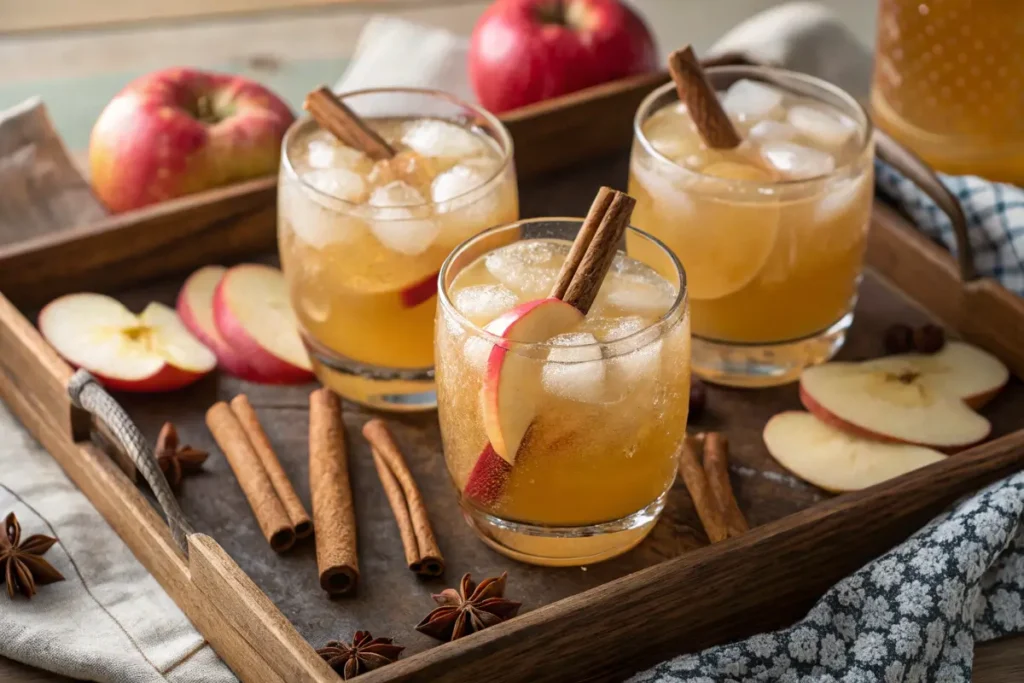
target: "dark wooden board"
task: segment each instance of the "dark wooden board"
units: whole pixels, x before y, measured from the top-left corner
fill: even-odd
[[[198,531],[212,535],[314,646],[338,637],[348,637],[357,627],[397,638],[412,654],[435,645],[412,628],[433,607],[429,596],[468,571],[478,578],[509,571],[509,597],[524,601],[524,611],[540,607],[704,545],[706,540],[681,482],[674,485],[665,514],[648,539],[632,552],[614,560],[584,568],[551,569],[533,567],[508,560],[485,547],[463,522],[443,459],[435,414],[388,418],[424,494],[449,570],[445,580],[421,581],[405,568],[396,528],[359,428],[372,414],[351,403],[344,405],[359,526],[361,583],[356,596],[330,601],[318,587],[312,543],[279,557],[268,548],[228,467],[207,431],[202,417],[207,406],[241,392],[248,393],[300,496],[308,503],[307,456],[307,397],[314,385],[294,387],[259,386],[224,376],[212,377],[187,390],[162,396],[117,396],[151,440],[164,420],[175,421],[185,441],[214,453],[203,474],[185,481],[181,504]],[[790,476],[769,457],[759,437],[765,421],[778,411],[800,407],[794,386],[759,391],[710,389],[706,416],[690,423],[697,429],[726,430],[732,446],[733,481],[740,503],[754,525],[764,525],[832,497]],[[522,215],[581,215],[600,183],[625,187],[626,158],[618,158],[580,168],[573,173],[522,184]],[[923,323],[930,316],[871,271],[863,282],[854,326],[842,358],[878,356],[883,329],[893,322]],[[1021,426],[1024,388],[1016,380],[985,410],[999,436]],[[172,304],[185,274],[115,294],[136,311],[152,300]]]

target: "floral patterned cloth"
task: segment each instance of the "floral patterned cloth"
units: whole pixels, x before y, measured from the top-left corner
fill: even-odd
[[[668,660],[631,678],[628,683],[968,683],[971,679],[974,644],[1024,630],[1024,473],[1018,473],[958,503],[900,545],[845,579],[828,591],[802,621],[787,629]]]

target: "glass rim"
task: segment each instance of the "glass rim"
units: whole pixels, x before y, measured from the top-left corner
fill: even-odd
[[[375,211],[402,208],[431,207],[458,201],[488,186],[503,175],[514,158],[513,140],[507,129],[498,117],[480,106],[465,101],[446,91],[429,88],[405,87],[380,87],[361,89],[335,94],[342,101],[359,96],[401,93],[432,97],[445,100],[459,107],[469,110],[497,132],[501,155],[500,162],[493,172],[481,183],[441,202],[430,199],[418,204],[375,206],[369,208]],[[363,207],[364,203],[353,202],[323,191],[308,182],[296,171],[288,152],[289,143],[301,128],[315,122],[309,114],[295,120],[287,129],[281,143],[281,168],[285,169],[290,179],[296,181],[306,190],[342,207]]]
[[[578,217],[556,216],[521,219],[491,227],[460,243],[445,259],[438,274],[438,301],[445,314],[453,317],[466,331],[495,345],[500,345],[508,350],[565,348],[582,349],[615,349],[628,346],[628,342],[636,340],[669,323],[686,302],[688,295],[685,269],[677,256],[664,242],[647,232],[631,225],[627,226],[626,230],[653,244],[666,255],[678,274],[679,284],[674,300],[664,314],[642,328],[623,337],[604,342],[575,345],[569,347],[545,342],[514,342],[493,334],[470,320],[457,309],[450,297],[445,278],[455,259],[477,242],[499,232],[519,228],[525,225],[543,223],[571,223],[580,227],[585,219]],[[481,253],[477,259],[509,244],[503,244]],[[594,361],[582,360],[554,361],[563,364],[569,364]],[[636,348],[640,348],[658,338],[660,334]],[[645,263],[660,277],[665,278],[651,266]],[[605,358],[612,358],[623,354],[617,353]],[[637,349],[630,348],[626,353]]]
[[[720,65],[704,68],[704,73],[709,75],[722,74],[778,76],[802,83],[827,92],[839,99],[857,113],[864,123],[858,127],[863,130],[863,139],[857,151],[850,160],[827,173],[807,178],[766,182],[746,179],[728,179],[728,182],[751,188],[799,188],[837,177],[846,173],[859,162],[873,141],[874,125],[868,112],[860,102],[846,91],[836,85],[815,76],[777,67],[750,65]],[[656,150],[642,130],[642,126],[655,102],[670,90],[675,90],[675,84],[670,80],[647,95],[638,107],[633,123],[634,136],[652,157],[695,179],[725,180],[719,177],[706,174],[671,160]]]

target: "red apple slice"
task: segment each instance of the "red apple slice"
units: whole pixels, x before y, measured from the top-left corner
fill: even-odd
[[[287,284],[280,270],[264,265],[246,264],[233,267],[226,272],[214,293],[213,312],[216,328],[229,345],[245,358],[250,367],[267,383],[301,383],[312,379],[312,369],[308,354],[299,335],[297,319],[289,301]]]
[[[484,425],[489,441],[474,464],[464,489],[465,495],[481,505],[492,505],[501,495],[526,432],[536,416],[537,404],[541,390],[542,361],[514,352],[513,343],[539,343],[577,327],[584,315],[573,306],[555,298],[546,298],[520,304],[492,321],[483,329],[507,342],[495,344],[488,355],[481,392],[481,402]]]
[[[216,328],[213,311],[214,292],[227,271],[225,267],[213,265],[201,268],[193,273],[184,283],[177,298],[176,309],[184,325],[209,348],[215,353],[220,367],[231,374],[244,378],[258,381],[260,378],[239,353],[231,347]]]
[[[437,292],[438,273],[434,273],[426,278],[401,290],[399,294],[403,308],[413,308],[431,299]]]
[[[930,448],[906,444],[886,443],[857,436],[830,426],[809,413],[798,411],[788,411],[773,416],[764,427],[763,439],[770,454],[786,469],[798,477],[816,486],[832,492],[854,491],[868,487],[944,459],[944,454]]]
[[[866,362],[867,366],[899,375],[911,372],[921,373],[920,382],[931,389],[959,398],[975,409],[979,409],[995,396],[1009,380],[1009,369],[995,356],[973,345],[958,341],[949,341],[936,354],[920,354],[914,353],[889,356]]]
[[[177,389],[193,383],[214,369],[216,365],[216,356],[189,332],[173,310],[159,303],[152,303],[139,315],[135,315],[116,300],[100,294],[83,293],[63,296],[48,304],[40,313],[39,326],[41,333],[60,355],[73,365],[86,369],[110,389],[137,392],[156,392]]]
[[[991,426],[988,420],[974,412],[959,396],[949,393],[947,386],[938,388],[928,380],[929,366],[906,356],[904,362],[878,366],[875,362],[857,363],[829,363],[804,370],[800,382],[800,398],[805,407],[821,420],[839,429],[862,437],[893,442],[908,443],[948,450],[956,450],[979,442],[988,436]]]

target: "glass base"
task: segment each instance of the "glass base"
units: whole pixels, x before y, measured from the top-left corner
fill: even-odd
[[[420,412],[436,409],[437,403],[433,368],[408,369],[383,367],[365,364],[335,353],[309,339],[304,338],[317,378],[326,386],[343,398],[372,408],[394,412]]]
[[[500,553],[521,562],[546,566],[575,566],[588,565],[610,559],[628,551],[641,542],[653,528],[665,505],[667,492],[645,508],[624,518],[599,524],[575,527],[550,527],[511,522],[483,512],[463,502],[463,512],[466,520],[488,546]]]
[[[692,371],[707,382],[727,386],[747,388],[761,388],[781,385],[796,381],[804,368],[828,361],[839,351],[845,341],[847,332],[853,320],[852,310],[827,329],[809,337],[786,342],[761,344],[751,343],[732,343],[701,338],[695,334],[692,340]]]

